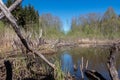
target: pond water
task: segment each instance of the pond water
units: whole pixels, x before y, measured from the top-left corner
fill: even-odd
[[[62,67],[61,65],[62,70],[66,73],[69,72],[72,74],[70,75],[74,75],[77,79],[78,80],[81,78],[80,66],[81,62],[81,59],[83,56],[84,60],[84,67],[87,60],[89,61],[88,66],[88,68],[86,69],[91,70],[95,70],[100,73],[101,73],[103,77],[104,77],[108,80],[110,80],[109,74],[107,69],[107,65],[106,65],[109,54],[108,48],[106,47],[98,47],[84,48],[78,47],[80,48],[76,47],[78,48],[66,48],[60,49],[58,50],[59,54],[56,55],[59,57]],[[117,58],[116,67],[120,75],[120,62],[119,55]],[[77,70],[74,70],[74,66],[75,64],[77,68],[75,69]],[[89,80],[86,78],[85,76],[85,80]]]

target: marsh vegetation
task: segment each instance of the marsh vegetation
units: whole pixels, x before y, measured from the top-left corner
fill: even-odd
[[[90,13],[78,16],[73,17],[71,20],[70,27],[71,27],[69,31],[67,32],[64,31],[62,22],[58,16],[55,16],[49,13],[43,14],[40,15],[36,9],[31,5],[25,6],[19,5],[16,9],[11,12],[15,17],[14,23],[10,20],[8,16],[5,14],[4,9],[2,10],[2,7],[0,7],[4,14],[3,13],[4,18],[1,19],[0,24],[0,80],[56,80],[86,80],[90,79],[95,80],[117,80],[120,76],[120,62],[119,57],[120,45],[119,41],[120,33],[120,15],[116,14],[113,8],[109,7],[104,14],[94,13]],[[7,0],[5,3],[7,7],[9,7],[16,1],[12,0]],[[16,23],[16,25],[13,24]],[[18,26],[17,28],[15,27]],[[95,74],[100,74],[98,75]]]

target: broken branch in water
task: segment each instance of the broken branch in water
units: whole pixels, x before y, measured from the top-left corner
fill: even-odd
[[[85,75],[91,80],[106,80],[101,74],[94,70],[85,70]]]
[[[83,64],[83,56],[81,59],[80,69],[82,78],[84,80],[84,76],[83,69],[84,69]]]
[[[101,74],[94,70],[90,70],[86,69],[88,68],[88,59],[85,65],[85,68],[84,66],[83,62],[84,64],[84,58],[82,56],[81,61],[80,68],[82,79],[83,80],[84,80],[84,72],[85,74],[86,75],[88,79],[93,80],[106,80]]]

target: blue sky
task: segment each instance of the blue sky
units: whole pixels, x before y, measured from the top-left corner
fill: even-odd
[[[99,13],[104,13],[107,9],[109,7],[113,7],[116,13],[119,14],[120,14],[120,0],[23,0],[23,3],[21,4],[26,5],[30,4],[32,5],[36,8],[35,9],[39,11],[39,14],[48,13],[50,13],[56,16],[60,17],[61,21],[62,19],[64,30],[67,31],[68,31],[70,27],[70,21],[72,17],[82,15],[80,14],[85,14],[94,12]]]

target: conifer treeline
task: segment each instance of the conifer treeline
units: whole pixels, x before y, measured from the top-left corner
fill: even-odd
[[[32,5],[22,6],[21,4],[13,11],[12,12],[12,13],[15,17],[17,20],[18,24],[25,28],[27,25],[35,24],[39,22],[39,14],[37,10],[35,10],[35,9]],[[11,4],[14,3],[15,0],[7,0],[5,3],[7,7],[10,7]],[[6,22],[6,20],[4,19],[5,24]]]

